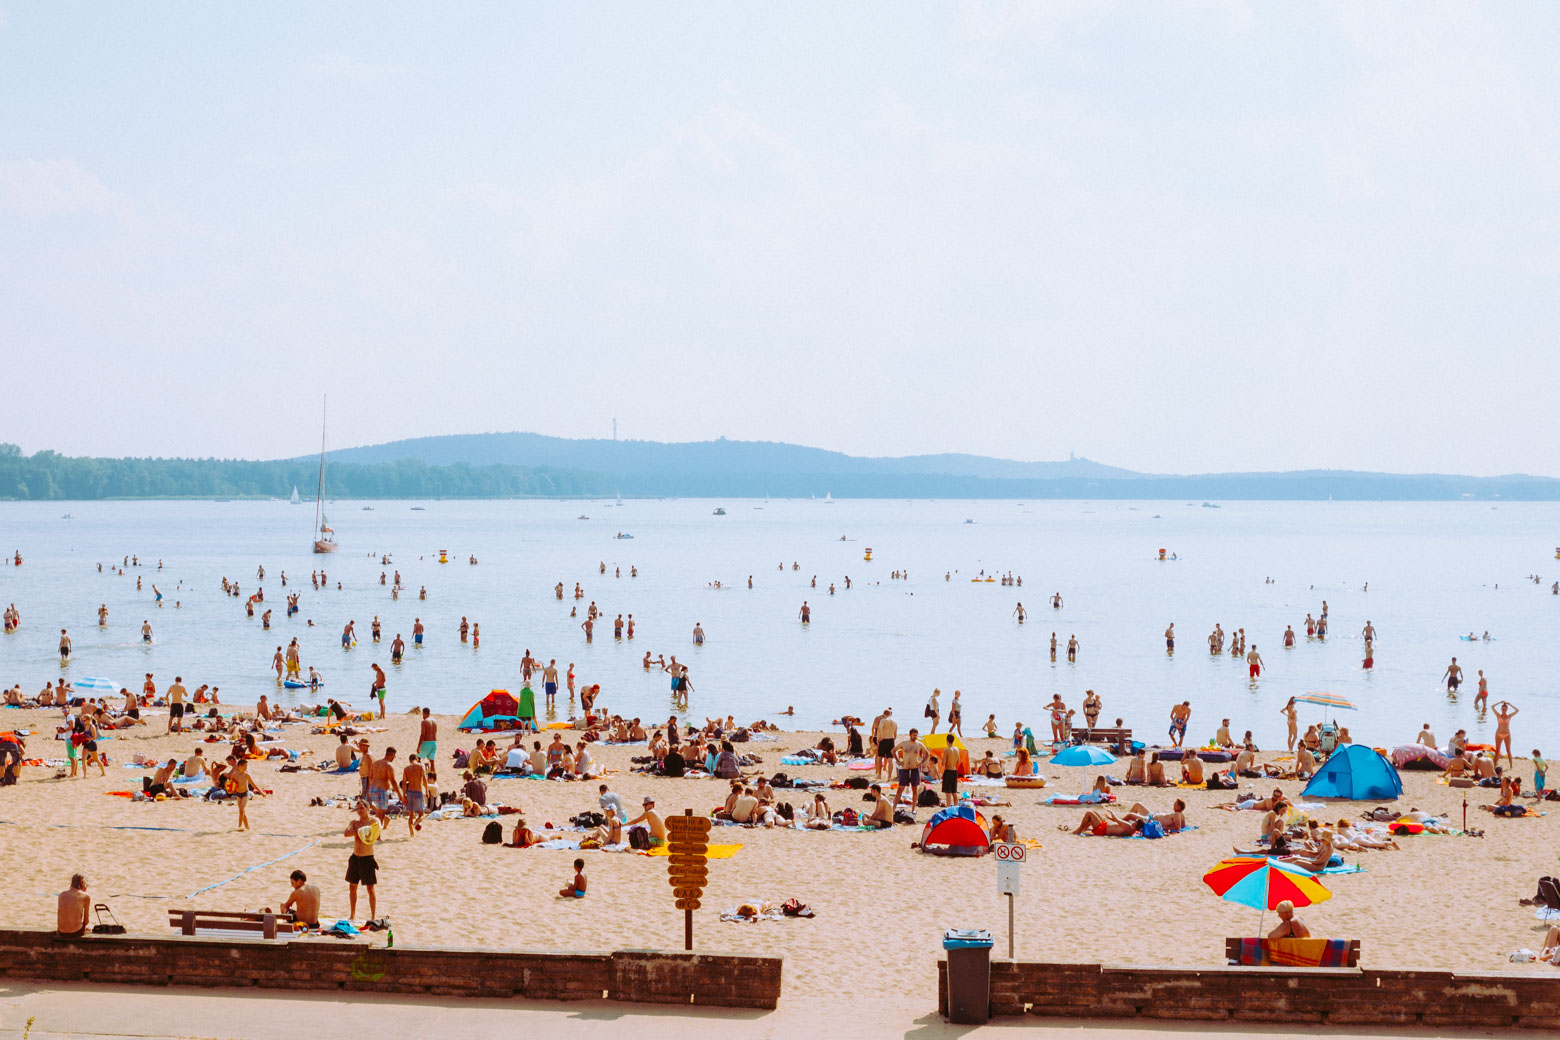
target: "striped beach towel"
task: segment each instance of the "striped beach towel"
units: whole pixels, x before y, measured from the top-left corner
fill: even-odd
[[[1346,967],[1351,944],[1350,940],[1314,938],[1269,940],[1264,938],[1242,938],[1238,964],[1245,965],[1316,967]]]

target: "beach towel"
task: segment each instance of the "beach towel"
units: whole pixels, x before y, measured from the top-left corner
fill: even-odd
[[[706,858],[711,859],[729,859],[742,849],[744,843],[716,844],[711,843],[707,847]],[[670,856],[670,846],[663,845],[658,847],[642,851],[641,855],[652,856]]]
[[[1041,803],[1046,805],[1067,806],[1108,803],[1114,803],[1118,800],[1113,794],[1109,795],[1100,794],[1095,792],[1089,792],[1081,796],[1052,795]]]
[[[1344,864],[1329,866],[1317,873],[1328,875],[1339,875],[1354,874],[1366,872],[1366,868],[1358,864]]]
[[[1351,944],[1350,940],[1314,938],[1269,940],[1262,938],[1241,938],[1237,964],[1242,965],[1320,967],[1346,967]]]

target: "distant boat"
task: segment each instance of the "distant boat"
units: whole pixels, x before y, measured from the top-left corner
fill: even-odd
[[[833,504],[832,495],[831,493],[826,493],[825,500],[825,504]]]
[[[366,505],[361,507],[362,511],[374,511],[374,507]]]
[[[620,532],[615,535],[615,539],[622,540],[632,539],[634,536],[630,533],[624,532]]]
[[[1217,509],[1222,507],[1217,504],[1205,501],[1201,504],[1202,508]]]
[[[713,515],[720,516],[727,515],[726,510],[722,507],[718,507],[713,511]]]
[[[425,511],[425,507],[418,506],[409,507],[411,511]]]
[[[301,501],[298,489],[295,485],[292,491],[290,502],[294,505],[301,505]]]
[[[317,554],[336,552],[337,547],[333,537],[334,532],[329,526],[324,510],[324,486],[326,451],[326,434],[325,405],[322,398],[322,446],[317,487],[315,528],[317,536],[313,543],[313,552]]]
[[[972,525],[976,523],[972,518],[966,518],[964,521],[965,524]]]
[[[622,506],[623,502],[620,491],[616,492],[616,506]]]
[[[61,518],[66,520],[73,519],[73,515],[68,513],[62,516]]]

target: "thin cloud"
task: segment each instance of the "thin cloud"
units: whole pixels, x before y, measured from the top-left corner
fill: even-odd
[[[404,66],[364,61],[344,52],[321,52],[312,56],[303,66],[303,72],[310,77],[357,84],[381,83],[402,77],[407,71]]]
[[[129,207],[124,197],[112,191],[97,177],[68,159],[40,160],[0,160],[0,211],[35,220],[78,214],[126,214]]]

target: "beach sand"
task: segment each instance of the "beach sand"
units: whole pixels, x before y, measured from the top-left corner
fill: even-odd
[[[347,914],[345,808],[310,807],[310,798],[353,795],[357,777],[277,772],[270,762],[252,762],[251,773],[275,795],[249,804],[252,833],[236,833],[233,805],[186,800],[137,804],[104,792],[137,788],[144,770],[122,767],[134,752],[185,758],[200,738],[163,735],[164,715],[141,727],[102,744],[113,760],[105,777],[55,781],[52,768],[27,768],[17,787],[0,788],[0,871],[8,891],[0,916],[5,927],[53,928],[56,896],[76,870],[86,875],[94,902],[107,902],[132,933],[167,934],[167,909],[253,910],[281,904],[292,869],[304,869],[322,888],[326,918]],[[912,850],[920,825],[878,833],[715,828],[711,841],[744,844],[733,858],[713,861],[695,932],[697,949],[785,956],[785,1004],[832,994],[934,1007],[941,932],[948,927],[989,927],[1005,954],[1006,901],[997,895],[992,859],[942,858]],[[1046,791],[977,788],[1014,805],[996,810],[1044,847],[1030,851],[1017,908],[1017,956],[1037,960],[1196,965],[1222,964],[1225,937],[1255,934],[1258,912],[1216,899],[1200,880],[1205,871],[1256,836],[1261,814],[1213,810],[1230,792],[1120,788],[1117,792],[1164,812],[1181,795],[1196,830],[1157,841],[1075,837],[1056,828],[1076,826],[1082,809],[1039,805],[1048,793],[1080,794],[1098,771],[1041,766],[1052,779]],[[635,854],[506,848],[480,844],[484,820],[429,821],[415,838],[394,818],[380,847],[379,913],[392,919],[398,943],[525,948],[681,947],[682,914],[675,909],[664,860]],[[1540,946],[1545,925],[1516,900],[1533,895],[1536,877],[1554,872],[1560,811],[1541,818],[1497,819],[1477,808],[1499,792],[1438,786],[1434,773],[1405,771],[1401,808],[1415,806],[1461,818],[1463,794],[1468,795],[1468,822],[1486,837],[1422,836],[1401,839],[1404,850],[1345,855],[1367,872],[1326,878],[1334,899],[1300,912],[1316,934],[1361,939],[1363,963],[1379,967],[1510,971],[1509,951]],[[709,812],[727,788],[720,780],[661,779],[627,772],[643,746],[607,747],[595,751],[615,773],[606,779],[631,808],[649,793],[663,813]],[[597,783],[502,779],[490,783],[490,801],[520,805],[533,829],[596,808]],[[841,768],[781,766],[781,753],[816,743],[819,733],[785,733],[742,749],[762,756],[764,773],[833,780],[860,774]],[[811,905],[817,918],[753,924],[722,923],[717,913],[746,900],[778,902],[793,897]],[[63,758],[63,744],[51,739],[57,712],[6,710],[0,726],[34,731],[28,754]],[[402,762],[418,734],[412,714],[391,715],[372,747],[397,746]],[[284,728],[286,746],[328,756],[337,740],[300,725]],[[448,755],[473,741],[441,717],[441,786],[456,780]],[[577,855],[585,859],[591,894],[580,901],[556,899]],[[865,807],[859,791],[828,791],[831,808]],[[1370,805],[1334,802],[1317,814],[1333,821]],[[971,753],[1008,749],[1007,741],[970,739]],[[810,794],[783,790],[780,798],[800,805]],[[1275,785],[1298,797],[1302,784]],[[1266,793],[1275,782],[1247,781]]]

